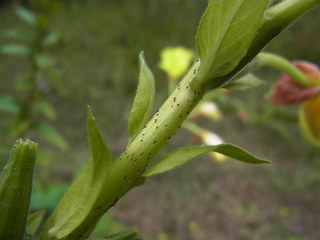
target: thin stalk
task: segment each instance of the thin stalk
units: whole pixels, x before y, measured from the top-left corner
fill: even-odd
[[[270,53],[261,53],[259,54],[258,54],[256,59],[257,59],[259,65],[262,66],[267,66],[272,67],[282,72],[284,72],[288,74],[295,82],[304,87],[311,87],[317,85],[317,83],[313,81],[295,67],[294,66],[294,65],[284,58]]]

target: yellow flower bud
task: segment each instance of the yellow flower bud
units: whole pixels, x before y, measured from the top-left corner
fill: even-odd
[[[188,49],[181,46],[177,46],[179,47],[168,47],[163,49],[160,54],[161,58],[159,65],[160,68],[165,71],[168,75],[170,80],[176,80],[184,74],[188,69],[192,60],[194,59],[194,55],[195,55],[193,51]]]

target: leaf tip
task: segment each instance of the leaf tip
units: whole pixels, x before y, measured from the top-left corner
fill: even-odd
[[[92,115],[92,110],[90,106],[91,105],[87,105],[87,119],[88,121],[93,119],[94,121],[93,113]]]

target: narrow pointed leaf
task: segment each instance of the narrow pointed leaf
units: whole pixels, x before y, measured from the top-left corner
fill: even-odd
[[[116,233],[107,236],[103,239],[110,240],[131,240],[138,237],[137,235],[139,232],[137,228],[135,227],[130,227]]]
[[[154,100],[155,85],[154,81],[154,77],[152,73],[144,59],[142,51],[139,56],[140,70],[139,79],[139,83],[137,91],[131,111],[128,123],[128,129],[132,140],[136,135],[143,127],[148,121],[152,108]]]
[[[92,114],[91,108],[88,106],[87,127],[87,128],[89,139],[90,146],[93,159],[97,161],[104,161],[104,165],[108,168],[111,162],[110,159],[110,154],[96,123],[95,119]],[[102,155],[105,159],[99,159]]]
[[[45,68],[50,67],[54,65],[54,60],[50,57],[46,55],[42,54],[40,54],[35,57],[36,63],[39,68]]]
[[[13,147],[8,161],[0,175],[0,211],[1,215],[0,220],[0,239],[23,239],[27,222],[27,218],[29,209],[29,205],[32,186],[33,174],[34,166],[36,158],[37,144],[29,140],[26,141],[18,140]]]
[[[50,120],[54,120],[58,117],[57,116],[56,112],[53,107],[49,102],[45,101],[37,101],[32,105],[32,109],[36,112],[38,112],[42,114],[47,118]]]
[[[209,146],[194,146],[182,148],[168,154],[168,155],[161,159],[148,169],[142,176],[147,177],[168,171],[183,165],[192,160],[206,153],[211,152],[216,152],[235,159],[244,162],[254,164],[268,163],[270,162],[256,157],[239,147],[235,146],[231,144],[219,144],[221,145]]]
[[[33,12],[26,8],[22,7],[18,7],[15,12],[16,12],[16,15],[25,23],[31,26],[35,26],[37,19],[36,15]]]
[[[198,32],[196,36],[197,48],[201,61],[201,65],[198,74],[198,78],[204,83],[213,78],[227,74],[232,71],[246,54],[253,40],[257,33],[257,30],[260,25],[265,10],[269,4],[269,0],[211,0],[201,20]]]
[[[42,45],[45,47],[49,47],[54,45],[59,41],[60,37],[58,33],[54,32],[49,32],[51,33],[48,33],[45,37],[42,42]]]
[[[12,28],[10,29],[4,30],[2,36],[16,40],[24,41],[28,41],[32,40],[32,36],[28,33],[20,30],[18,29]]]
[[[100,194],[106,177],[109,171],[112,156],[111,156],[107,147],[104,142],[94,118],[89,107],[88,106],[87,122],[87,126],[92,156],[64,196],[51,216],[45,225],[40,238],[45,240],[50,239],[63,239],[67,238],[68,240],[79,239],[83,239],[84,236],[90,233],[98,219],[94,218],[88,216],[96,206]]]
[[[227,84],[223,85],[223,88],[231,90],[246,90],[251,88],[256,87],[260,85],[265,84],[265,82],[257,77],[253,74],[249,73],[250,74],[247,74],[238,79],[233,80],[228,82]]]
[[[31,52],[30,48],[27,46],[23,44],[9,44],[2,46],[0,50],[2,54],[12,55],[21,56],[29,56],[29,55]]]

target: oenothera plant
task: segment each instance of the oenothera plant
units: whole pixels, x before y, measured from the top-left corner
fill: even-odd
[[[42,229],[40,239],[46,240],[61,239],[87,239],[102,215],[115,205],[122,196],[134,187],[142,184],[148,177],[174,169],[205,153],[214,151],[247,163],[267,163],[267,161],[257,158],[238,147],[228,144],[223,144],[212,146],[192,146],[176,150],[149,166],[150,162],[172,137],[205,94],[208,89],[214,89],[222,86],[230,80],[236,81],[235,75],[242,76],[248,71],[248,67],[239,73],[259,52],[265,46],[292,22],[306,11],[320,4],[320,0],[287,0],[273,6],[274,1],[266,0],[212,0],[201,20],[196,39],[199,58],[154,116],[149,121],[149,116],[152,110],[154,94],[154,78],[141,53],[140,58],[140,67],[139,84],[129,119],[129,129],[130,137],[127,147],[120,156],[113,156],[104,142],[90,109],[88,107],[87,126],[92,156],[78,177],[64,196]],[[137,236],[127,237],[120,237],[112,239],[137,239]],[[0,231],[7,231],[3,227]]]

